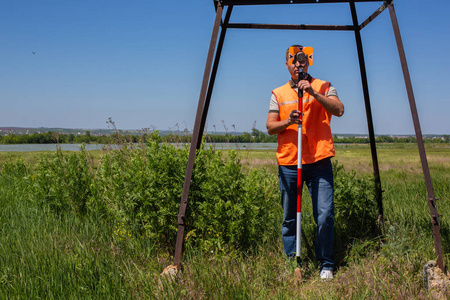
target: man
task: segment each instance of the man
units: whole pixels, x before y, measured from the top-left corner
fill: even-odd
[[[294,257],[296,248],[296,222],[297,168],[298,120],[300,113],[298,109],[298,89],[303,90],[302,147],[302,181],[306,183],[312,199],[314,219],[317,225],[317,238],[315,247],[316,257],[320,264],[320,278],[325,279],[332,279],[334,267],[334,208],[333,195],[334,189],[331,159],[335,154],[330,125],[331,115],[342,116],[344,112],[344,106],[338,97],[335,88],[328,82],[313,78],[299,80],[299,68],[306,74],[311,63],[312,65],[312,48],[293,45],[286,52],[286,66],[291,76],[291,80],[286,84],[272,91],[268,116],[266,125],[269,135],[278,134],[277,158],[279,173],[279,182],[283,211],[282,238],[285,251],[288,257]]]

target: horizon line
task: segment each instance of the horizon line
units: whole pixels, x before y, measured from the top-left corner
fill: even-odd
[[[9,130],[34,130],[45,129],[46,131],[50,131],[53,129],[71,130],[94,131],[115,131],[116,129],[108,128],[86,128],[54,127],[43,127],[45,126],[37,127],[31,127],[9,126],[0,126],[0,131]],[[375,136],[416,136],[415,133],[376,133]],[[352,133],[332,132],[333,136],[337,135],[358,136],[364,135],[365,136],[370,134],[368,133]],[[246,131],[239,132],[235,131],[232,132],[228,131],[215,131],[215,134],[224,134],[228,133],[232,135],[236,135],[245,133]],[[163,130],[157,129],[153,129],[149,131],[153,131],[157,130],[160,132],[187,132],[184,130],[175,130],[169,129]],[[143,128],[141,129],[117,129],[118,131],[142,131],[149,128]],[[422,133],[422,135],[439,135],[441,136],[446,135],[450,135],[450,133]],[[205,130],[205,134],[211,134],[211,132]],[[193,134],[192,130],[188,130],[189,134]]]

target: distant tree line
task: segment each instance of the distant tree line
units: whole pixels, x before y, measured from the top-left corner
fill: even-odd
[[[416,143],[417,139],[413,136],[401,137],[382,135],[375,138],[376,143]],[[345,137],[339,137],[335,135],[333,139],[335,143],[349,143],[366,144],[370,143],[369,137],[357,137],[353,136]],[[450,135],[443,135],[442,137],[438,137],[432,138],[424,137],[424,143],[450,143]]]
[[[206,134],[204,139],[208,142],[223,143],[277,143],[277,135],[270,135],[257,129],[253,128],[251,133],[245,132],[242,134],[236,135],[226,134],[218,135]]]
[[[146,141],[148,134],[146,133],[139,135],[130,134],[125,132],[119,132],[108,135],[92,135],[88,130],[83,134],[65,134],[50,132],[26,134],[12,134],[0,136],[0,144],[42,144],[57,143],[61,144],[72,143],[74,144],[89,143],[108,144],[121,142],[125,141],[135,143]],[[206,142],[217,143],[262,143],[277,142],[276,136],[271,136],[257,129],[252,129],[252,133],[234,134],[227,133],[225,134],[206,134],[204,138]],[[171,143],[190,143],[192,135],[184,133],[171,133],[160,137],[161,141]]]
[[[111,138],[108,136],[93,136],[88,130],[84,135],[66,134],[55,133],[50,131],[42,133],[22,134],[12,134],[0,136],[0,144],[42,144],[63,143],[61,144],[70,143],[78,144],[85,143],[106,143]]]
[[[0,136],[0,144],[42,144],[57,143],[64,144],[69,143],[77,144],[86,143],[111,144],[124,142],[124,141],[133,143],[146,142],[148,134],[144,133],[140,135],[131,134],[124,132],[119,132],[108,135],[92,135],[89,130],[83,134],[65,134],[50,132],[26,134],[12,134]],[[253,127],[251,133],[245,132],[241,134],[232,134],[228,133],[222,134],[210,134],[208,133],[204,135],[204,141],[211,143],[277,143],[277,135],[270,135]],[[192,135],[186,133],[180,134],[171,133],[160,137],[161,141],[171,143],[190,143]],[[394,137],[383,135],[375,138],[377,143],[416,143],[416,138],[412,136],[404,137]],[[334,135],[334,143],[349,143],[368,144],[370,142],[368,137],[357,137],[353,136],[345,137],[339,137]],[[432,138],[424,137],[425,143],[450,143],[450,135],[443,135],[442,137],[436,138]]]

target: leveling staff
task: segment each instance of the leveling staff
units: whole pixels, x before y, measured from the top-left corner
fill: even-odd
[[[279,184],[281,195],[281,202],[283,209],[282,238],[285,251],[289,257],[295,256],[296,244],[296,210],[297,188],[297,162],[298,120],[299,116],[298,105],[298,89],[303,90],[302,145],[302,181],[306,183],[312,200],[314,219],[317,225],[317,238],[315,247],[316,257],[320,264],[320,278],[329,279],[333,278],[334,262],[334,209],[333,194],[334,190],[332,166],[330,160],[335,154],[330,124],[331,116],[342,116],[344,112],[344,106],[337,96],[336,89],[328,82],[311,77],[299,80],[298,75],[299,69],[303,68],[304,73],[308,73],[308,66],[312,64],[312,48],[293,45],[286,52],[286,65],[292,79],[284,85],[272,91],[268,116],[266,125],[269,135],[278,134],[277,158],[279,174]]]

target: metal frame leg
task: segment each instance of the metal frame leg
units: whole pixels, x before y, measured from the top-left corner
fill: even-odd
[[[369,93],[367,79],[364,56],[361,39],[360,30],[358,23],[357,15],[355,5],[352,1],[350,6],[353,22],[355,36],[358,54],[362,84],[365,104],[369,135],[373,165],[375,185],[376,199],[378,207],[378,211],[381,224],[383,224],[383,211],[382,196],[381,183],[379,171],[379,167],[376,148],[375,136],[374,132],[372,116]]]
[[[398,50],[403,73],[406,88],[408,97],[417,141],[427,192],[429,209],[433,226],[433,231],[435,247],[435,253],[437,256],[437,263],[440,269],[445,272],[443,257],[439,224],[439,217],[436,205],[436,201],[430,175],[423,139],[416,105],[408,67],[398,24],[398,22],[392,2],[388,7],[390,15]]]
[[[201,126],[202,120],[205,110],[206,93],[211,72],[212,63],[216,46],[219,29],[223,12],[223,7],[218,3],[209,49],[205,68],[203,78],[201,90],[198,104],[196,117],[194,126],[194,130],[191,143],[185,178],[178,217],[178,227],[174,258],[174,264],[179,269],[181,269],[181,256],[183,244],[185,225],[185,213],[186,211],[190,186],[196,153],[198,143],[201,139]]]

